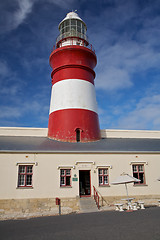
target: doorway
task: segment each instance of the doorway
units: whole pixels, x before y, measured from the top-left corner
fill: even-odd
[[[81,134],[82,130],[78,128],[74,131],[76,131],[76,141],[79,142],[81,141]]]
[[[79,193],[80,197],[90,197],[91,195],[90,176],[90,170],[79,170]]]

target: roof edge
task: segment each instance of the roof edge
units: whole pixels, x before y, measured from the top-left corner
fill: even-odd
[[[0,136],[32,136],[37,137],[35,136],[40,137],[47,137],[48,129],[49,128],[38,128],[22,127],[0,127]]]
[[[50,151],[30,150],[3,150],[1,151],[0,149],[0,153],[6,154],[8,153],[23,154],[21,153],[26,154],[26,153],[29,154],[85,154],[83,153],[88,154],[160,154],[160,151],[82,151],[84,150],[80,151]]]
[[[147,138],[152,139],[160,139],[160,131],[152,130],[128,130],[112,129],[102,129],[101,132],[101,137],[104,138],[143,138],[143,139]]]
[[[153,139],[160,139],[160,131],[150,130],[129,130],[111,129],[102,129],[101,132],[101,138],[139,138],[148,139],[146,138]],[[47,137],[48,132],[48,128],[41,128],[23,127],[0,127],[0,136],[22,136]]]

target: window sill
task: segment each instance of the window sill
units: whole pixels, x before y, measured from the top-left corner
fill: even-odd
[[[33,187],[18,187],[15,189],[33,189]]]
[[[138,185],[133,185],[133,187],[141,187],[145,186],[145,187],[149,185],[146,184],[136,184]]]
[[[72,186],[60,186],[60,188],[72,188]]]
[[[104,187],[110,187],[110,185],[100,185],[98,186],[103,188]]]

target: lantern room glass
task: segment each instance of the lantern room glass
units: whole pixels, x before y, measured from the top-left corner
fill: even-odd
[[[82,36],[85,35],[86,35],[87,28],[86,28],[85,24],[81,21],[77,19],[66,19],[68,20],[64,20],[60,25],[59,30],[60,30],[60,34],[62,34],[70,36],[74,36],[84,38],[86,38]]]

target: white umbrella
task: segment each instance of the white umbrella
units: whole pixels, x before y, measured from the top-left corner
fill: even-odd
[[[130,183],[136,182],[140,182],[140,180],[129,175],[125,173],[122,173],[119,177],[115,178],[117,179],[110,184],[116,185],[121,184],[125,184],[127,195],[127,199],[128,197],[128,193],[127,184]]]

